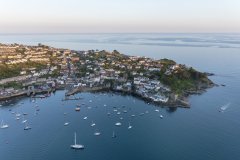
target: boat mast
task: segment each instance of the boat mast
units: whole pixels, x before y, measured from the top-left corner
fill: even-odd
[[[75,146],[76,144],[76,131],[75,133]]]

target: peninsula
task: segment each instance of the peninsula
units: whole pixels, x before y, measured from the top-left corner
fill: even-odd
[[[181,64],[177,64],[174,60],[164,59],[155,60],[147,57],[131,56],[125,55],[120,53],[116,50],[110,52],[103,50],[102,51],[96,50],[80,51],[56,48],[40,44],[36,46],[32,46],[16,44],[0,44],[0,100],[4,100],[21,95],[36,96],[37,93],[46,93],[39,97],[43,97],[48,96],[50,92],[59,89],[65,89],[67,97],[79,92],[91,91],[95,92],[99,91],[116,92],[133,95],[151,103],[174,107],[190,107],[187,99],[189,95],[202,93],[207,89],[216,85],[208,78],[209,74],[200,72],[191,67]]]

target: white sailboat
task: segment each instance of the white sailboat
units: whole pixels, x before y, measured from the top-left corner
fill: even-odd
[[[69,124],[69,122],[65,122],[64,125],[64,126],[68,126]]]
[[[24,130],[30,130],[32,128],[26,123],[25,122],[25,126]]]
[[[92,120],[91,127],[94,127],[96,125]]]
[[[116,126],[120,126],[123,125],[119,122],[115,123]]]
[[[116,138],[115,132],[113,130],[112,138]]]
[[[102,133],[96,130],[94,133],[95,136],[100,136],[101,134]]]
[[[72,149],[84,149],[84,145],[78,144],[77,145],[76,138],[76,133],[75,131],[74,138],[74,144],[70,146]]]
[[[131,129],[132,127],[129,121],[129,124],[128,129]]]
[[[27,121],[25,118],[24,114],[23,117],[22,123],[26,123]]]
[[[5,129],[9,127],[6,123],[5,125],[2,119],[1,124],[0,128],[2,129]]]

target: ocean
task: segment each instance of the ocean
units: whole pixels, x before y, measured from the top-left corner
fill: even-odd
[[[134,97],[108,93],[79,93],[75,97],[83,97],[78,101],[62,101],[65,91],[58,91],[48,98],[44,99],[38,99],[33,103],[29,97],[15,99],[7,103],[1,103],[0,112],[0,119],[9,124],[9,129],[0,129],[0,160],[49,160],[56,159],[61,160],[66,159],[103,160],[142,159],[157,160],[161,159],[176,160],[198,160],[209,159],[214,160],[239,159],[240,155],[240,64],[240,34],[166,34],[160,33],[158,34],[0,34],[0,43],[16,43],[34,45],[40,43],[60,48],[65,48],[77,50],[104,49],[110,51],[115,49],[124,54],[150,57],[155,59],[168,58],[195,68],[200,71],[214,73],[214,76],[209,77],[214,83],[227,85],[211,88],[201,95],[193,95],[189,97],[191,108],[187,109],[182,108],[170,109],[164,106],[154,106]],[[27,131],[23,130],[24,126],[11,112],[20,113],[29,113],[25,117],[32,129]],[[74,143],[74,132],[77,132],[77,141],[85,146],[84,150],[77,151],[70,149],[70,145]],[[75,108],[77,103],[84,104],[80,112],[76,112]],[[222,113],[218,110],[223,106],[228,106]],[[102,132],[100,136],[93,136],[96,131]],[[115,122],[121,122],[122,126],[116,127]],[[95,127],[91,127],[91,122],[97,123]],[[66,121],[70,122],[68,126],[63,125]],[[113,130],[117,138],[112,138]],[[130,122],[132,129],[127,129]],[[36,112],[36,104],[40,110]],[[114,110],[118,110],[121,114],[117,114]],[[159,115],[163,115],[162,120]],[[87,120],[82,119],[87,116]],[[107,115],[108,111],[112,114]]]

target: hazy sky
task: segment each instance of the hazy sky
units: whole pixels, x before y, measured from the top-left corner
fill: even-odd
[[[76,32],[80,33],[99,32],[168,32],[240,32],[240,0],[0,0],[0,33],[72,33]]]

